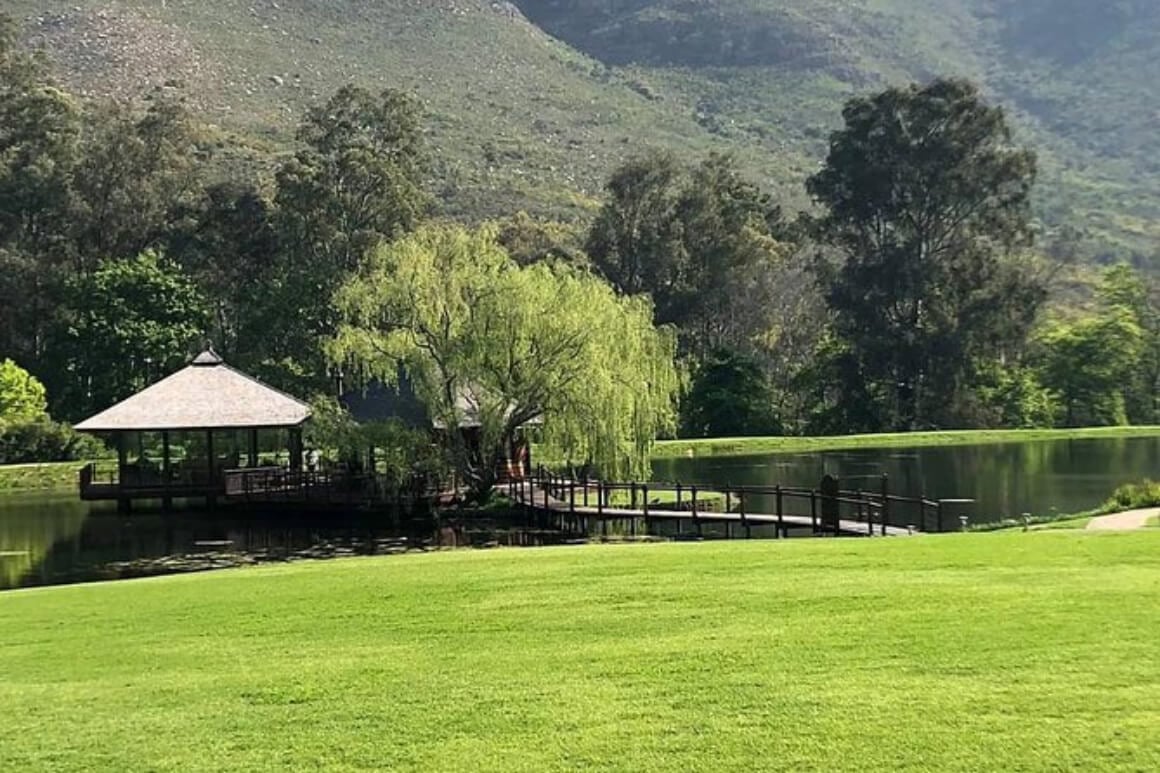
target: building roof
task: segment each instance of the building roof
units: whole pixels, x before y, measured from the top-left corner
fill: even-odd
[[[197,356],[189,365],[102,412],[76,425],[77,430],[89,432],[218,429],[298,426],[311,416],[311,408],[307,404],[230,367],[210,348]]]
[[[378,380],[371,381],[362,390],[352,390],[340,396],[340,402],[350,413],[355,420],[361,423],[395,419],[412,428],[423,428],[446,429],[446,423],[440,419],[432,417],[415,392],[413,382],[406,373],[400,370],[395,383],[389,386]],[[456,412],[459,417],[459,429],[472,429],[481,427],[480,408],[481,398],[474,387],[459,387],[456,397]],[[532,425],[542,424],[542,420],[536,419],[528,423]]]

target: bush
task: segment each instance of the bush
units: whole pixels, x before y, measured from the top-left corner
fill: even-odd
[[[76,432],[70,425],[44,418],[32,421],[0,425],[0,464],[71,461],[96,458],[109,454],[106,448],[98,439]]]
[[[1160,483],[1149,480],[1143,482],[1123,485],[1116,489],[1112,496],[1105,505],[1105,509],[1112,511],[1130,510],[1154,507],[1160,507]]]

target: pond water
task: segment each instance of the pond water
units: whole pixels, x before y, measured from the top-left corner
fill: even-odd
[[[691,458],[657,461],[653,466],[655,480],[716,484],[816,487],[825,474],[837,475],[843,489],[877,490],[885,473],[892,493],[936,499],[974,499],[970,515],[972,522],[990,522],[1028,512],[1038,514],[1083,512],[1104,502],[1118,485],[1160,476],[1160,437],[1080,439],[920,448],[871,449],[743,457]]]
[[[0,495],[0,590],[18,587],[198,570],[258,562],[397,552],[414,547],[496,544],[549,544],[560,539],[557,533],[531,530],[520,524],[471,520],[437,526],[430,518],[398,519],[389,515],[290,516],[284,513],[241,514],[224,510],[213,514],[185,508],[167,514],[141,507],[129,515],[118,514],[113,504],[88,504],[67,493],[29,496]],[[1146,438],[1065,440],[936,448],[867,450],[660,461],[653,466],[655,479],[686,483],[815,487],[825,473],[837,475],[844,489],[876,489],[886,473],[893,493],[942,499],[965,498],[977,500],[971,511],[972,522],[987,522],[1024,513],[1077,512],[1101,504],[1118,485],[1160,475],[1160,437]],[[755,502],[750,512],[772,507],[772,503]]]
[[[133,514],[120,514],[113,503],[84,503],[68,493],[30,496],[0,495],[0,589],[186,572],[266,562],[397,553],[412,549],[495,544],[546,544],[553,541],[553,534],[491,520],[446,521],[438,525],[425,513],[296,515],[286,512],[244,513],[224,509],[214,512],[178,506],[174,512],[164,513],[157,507],[135,507]]]

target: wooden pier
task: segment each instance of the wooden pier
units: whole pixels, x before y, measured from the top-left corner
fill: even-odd
[[[751,538],[762,536],[778,538],[801,536],[908,536],[920,533],[960,530],[963,522],[950,503],[961,509],[972,500],[935,500],[891,494],[884,475],[877,490],[841,490],[836,479],[828,477],[815,489],[774,486],[703,486],[675,483],[618,483],[578,480],[541,471],[531,478],[505,483],[507,496],[540,519],[549,521],[562,530],[586,536],[620,535],[632,538],[645,536]],[[759,503],[774,505],[762,509]]]

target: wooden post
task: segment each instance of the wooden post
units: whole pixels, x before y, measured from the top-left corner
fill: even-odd
[[[884,473],[881,479],[882,502],[881,515],[881,535],[886,536],[889,522],[890,502],[889,482],[888,475]]]
[[[825,475],[820,484],[821,504],[821,515],[823,527],[831,527],[835,537],[841,536],[840,515],[840,483],[837,477]]]
[[[775,488],[777,523],[777,530],[779,538],[784,538],[788,536],[785,529],[783,507],[783,497],[781,485],[779,483]]]
[[[602,479],[598,481],[597,496],[598,501],[597,506],[598,513],[603,521],[603,517],[605,498],[604,493],[605,483]]]
[[[126,432],[118,432],[116,435],[118,459],[117,485],[118,487],[118,512],[126,514],[131,511],[130,498],[125,494],[125,475],[127,464]]]
[[[213,429],[209,429],[207,433],[208,480],[208,487],[207,503],[210,509],[216,508],[216,464]]]
[[[869,511],[864,514],[865,506],[865,499],[862,491],[859,487],[856,491],[855,497],[857,513],[855,521],[861,521],[864,516],[867,524],[867,536],[873,537],[873,529],[870,522]]]
[[[649,535],[651,533],[650,524],[649,505],[648,486],[645,482],[642,486],[642,494],[645,536]]]
[[[682,503],[682,485],[678,482],[675,487],[676,495],[676,503],[675,507],[676,511],[680,512]]]
[[[252,468],[258,466],[258,429],[254,428],[249,431],[248,466]]]
[[[630,510],[637,510],[637,485],[635,481],[630,482]]]
[[[732,493],[727,483],[724,492],[726,498],[725,505],[725,513],[727,514],[732,512]]]
[[[697,489],[695,485],[690,488],[692,515],[698,537],[703,537],[703,530],[701,522],[698,515],[697,506]]]
[[[170,495],[169,490],[172,484],[170,436],[168,430],[162,430],[162,470],[164,495],[162,499],[162,509],[167,512],[172,509],[172,498]]]
[[[574,519],[576,513],[575,490],[575,480],[573,479],[569,481],[569,509]]]
[[[745,499],[745,492],[742,490],[739,494],[739,509],[741,522],[745,532],[746,539],[751,539],[751,527],[746,514]]]
[[[819,534],[819,529],[817,503],[817,492],[811,489],[810,494],[811,528],[815,535]]]

